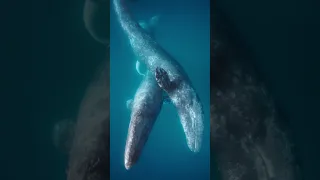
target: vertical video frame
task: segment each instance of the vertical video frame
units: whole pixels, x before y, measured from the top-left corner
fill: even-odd
[[[182,0],[164,1],[157,0],[151,1],[141,0],[137,1],[129,0],[110,0],[110,7],[110,180],[146,179],[151,180],[164,179],[170,180],[180,179],[191,180],[195,179],[204,180],[210,179],[210,0],[197,1],[193,0],[180,1]]]

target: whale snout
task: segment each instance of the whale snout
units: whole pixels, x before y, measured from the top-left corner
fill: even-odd
[[[126,169],[128,170],[135,164],[136,164],[147,141],[149,137],[149,135],[155,122],[156,118],[156,117],[152,116],[149,116],[145,114],[138,113],[138,115],[133,115],[129,126],[127,141],[126,143],[124,164]]]
[[[198,153],[200,151],[201,147],[201,139],[197,138],[194,136],[188,136],[186,137],[187,139],[188,148],[191,149],[189,150],[195,153]]]
[[[127,170],[131,169],[131,167],[137,162],[133,161],[129,156],[127,160],[127,158],[125,158],[125,162],[124,163],[125,167]]]
[[[176,106],[178,110],[179,117],[185,134],[188,147],[192,152],[196,153],[200,151],[202,145],[202,141],[204,128],[204,115],[203,111],[202,106],[199,99],[192,89],[188,88],[184,88],[179,92],[185,92],[184,96],[180,97],[177,96],[175,101],[177,105]]]
[[[199,152],[201,148],[202,142],[203,129],[204,129],[203,125],[203,121],[202,117],[198,116],[200,117],[192,118],[193,117],[186,115],[182,115],[184,116],[181,120],[186,137],[186,139],[188,147],[192,152],[197,153]]]

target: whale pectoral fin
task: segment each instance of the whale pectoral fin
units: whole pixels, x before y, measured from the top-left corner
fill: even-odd
[[[146,30],[148,30],[148,26],[146,22],[142,20],[141,20],[137,23],[141,26],[140,27]]]
[[[156,15],[152,17],[149,19],[149,26],[151,26],[153,28],[158,25],[159,19],[160,19],[160,15]]]
[[[126,104],[127,108],[127,109],[131,110],[132,108],[133,101],[134,100],[131,99],[127,100]]]
[[[155,74],[156,80],[158,84],[164,91],[169,92],[176,88],[177,84],[178,83],[170,81],[168,74],[163,68],[157,67],[156,70]]]
[[[139,75],[145,76],[145,73],[142,73],[141,70],[141,64],[139,60],[137,60],[136,63],[136,71],[137,71]]]
[[[142,28],[152,36],[154,36],[155,30],[156,27],[159,21],[159,17],[161,16],[157,15],[149,19],[149,21],[140,20],[138,23],[140,26]]]

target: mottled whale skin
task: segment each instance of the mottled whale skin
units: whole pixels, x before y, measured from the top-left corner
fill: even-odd
[[[150,133],[155,122],[160,112],[163,102],[163,91],[158,85],[152,73],[146,72],[143,76],[142,82],[140,84],[135,94],[133,101],[128,105],[131,112],[131,116],[126,143],[124,158],[124,163],[127,170],[131,168],[138,160],[143,148],[147,141]],[[148,31],[152,31],[147,23],[141,23],[144,21],[140,21],[141,28],[142,27]],[[141,74],[138,68],[137,73]],[[151,18],[150,22],[154,22],[151,20],[155,18]],[[139,62],[139,59],[136,61]]]
[[[121,26],[125,33],[128,37],[133,50],[136,55],[147,67],[149,71],[155,75],[157,68],[162,68],[168,75],[170,82],[176,85],[174,89],[167,93],[178,112],[181,123],[185,133],[188,146],[191,151],[196,152],[200,151],[204,127],[204,114],[201,102],[194,88],[191,83],[189,78],[179,63],[166,52],[147,32],[142,29],[138,23],[134,20],[129,11],[125,0],[113,0],[114,8]]]
[[[211,162],[215,162],[219,172],[211,174],[219,174],[221,180],[300,180],[300,170],[294,152],[293,142],[290,135],[290,130],[287,124],[282,122],[284,117],[279,115],[279,111],[276,106],[271,95],[266,87],[259,77],[253,65],[253,61],[249,61],[248,56],[244,50],[242,42],[240,47],[236,44],[240,44],[233,35],[234,33],[233,27],[226,15],[216,9],[212,13],[211,22],[213,26],[211,40],[212,44],[211,49],[211,110]]]
[[[132,167],[136,163],[147,140],[154,124],[160,112],[163,102],[163,96],[162,89],[158,85],[153,75],[149,71],[143,79],[139,87],[136,92],[134,99],[131,106],[131,117],[128,132],[125,150],[125,168],[128,169]]]

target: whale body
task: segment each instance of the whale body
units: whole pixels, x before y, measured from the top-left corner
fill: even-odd
[[[162,90],[158,85],[154,78],[154,77],[151,73],[147,73],[136,92],[134,99],[131,106],[131,117],[128,132],[125,150],[125,168],[128,169],[134,164],[136,163],[146,142],[147,142],[149,135],[156,120],[160,112],[163,103],[163,99]]]
[[[138,160],[144,146],[148,139],[149,135],[156,120],[160,112],[163,102],[163,91],[158,85],[153,75],[147,71],[144,75],[139,71],[139,67],[136,67],[139,74],[143,75],[143,78],[136,92],[133,100],[127,100],[127,106],[131,111],[131,116],[126,143],[124,158],[124,163],[127,170],[131,168]],[[153,28],[154,24],[154,18],[159,16],[155,16],[150,19],[149,23],[142,21],[139,22],[140,26],[150,32]],[[136,61],[139,62],[139,59]]]
[[[189,149],[194,152],[198,152],[201,146],[204,127],[204,115],[202,105],[198,96],[187,75],[179,63],[156,42],[153,37],[138,24],[133,18],[127,8],[127,4],[125,4],[125,0],[114,0],[113,2],[114,8],[120,24],[125,33],[128,37],[132,48],[135,54],[141,62],[145,64],[150,72],[155,76],[157,68],[162,68],[168,77],[166,79],[174,83],[169,83],[178,85],[169,91],[168,89],[164,89],[168,94],[173,104],[177,109],[179,116],[186,138]]]

